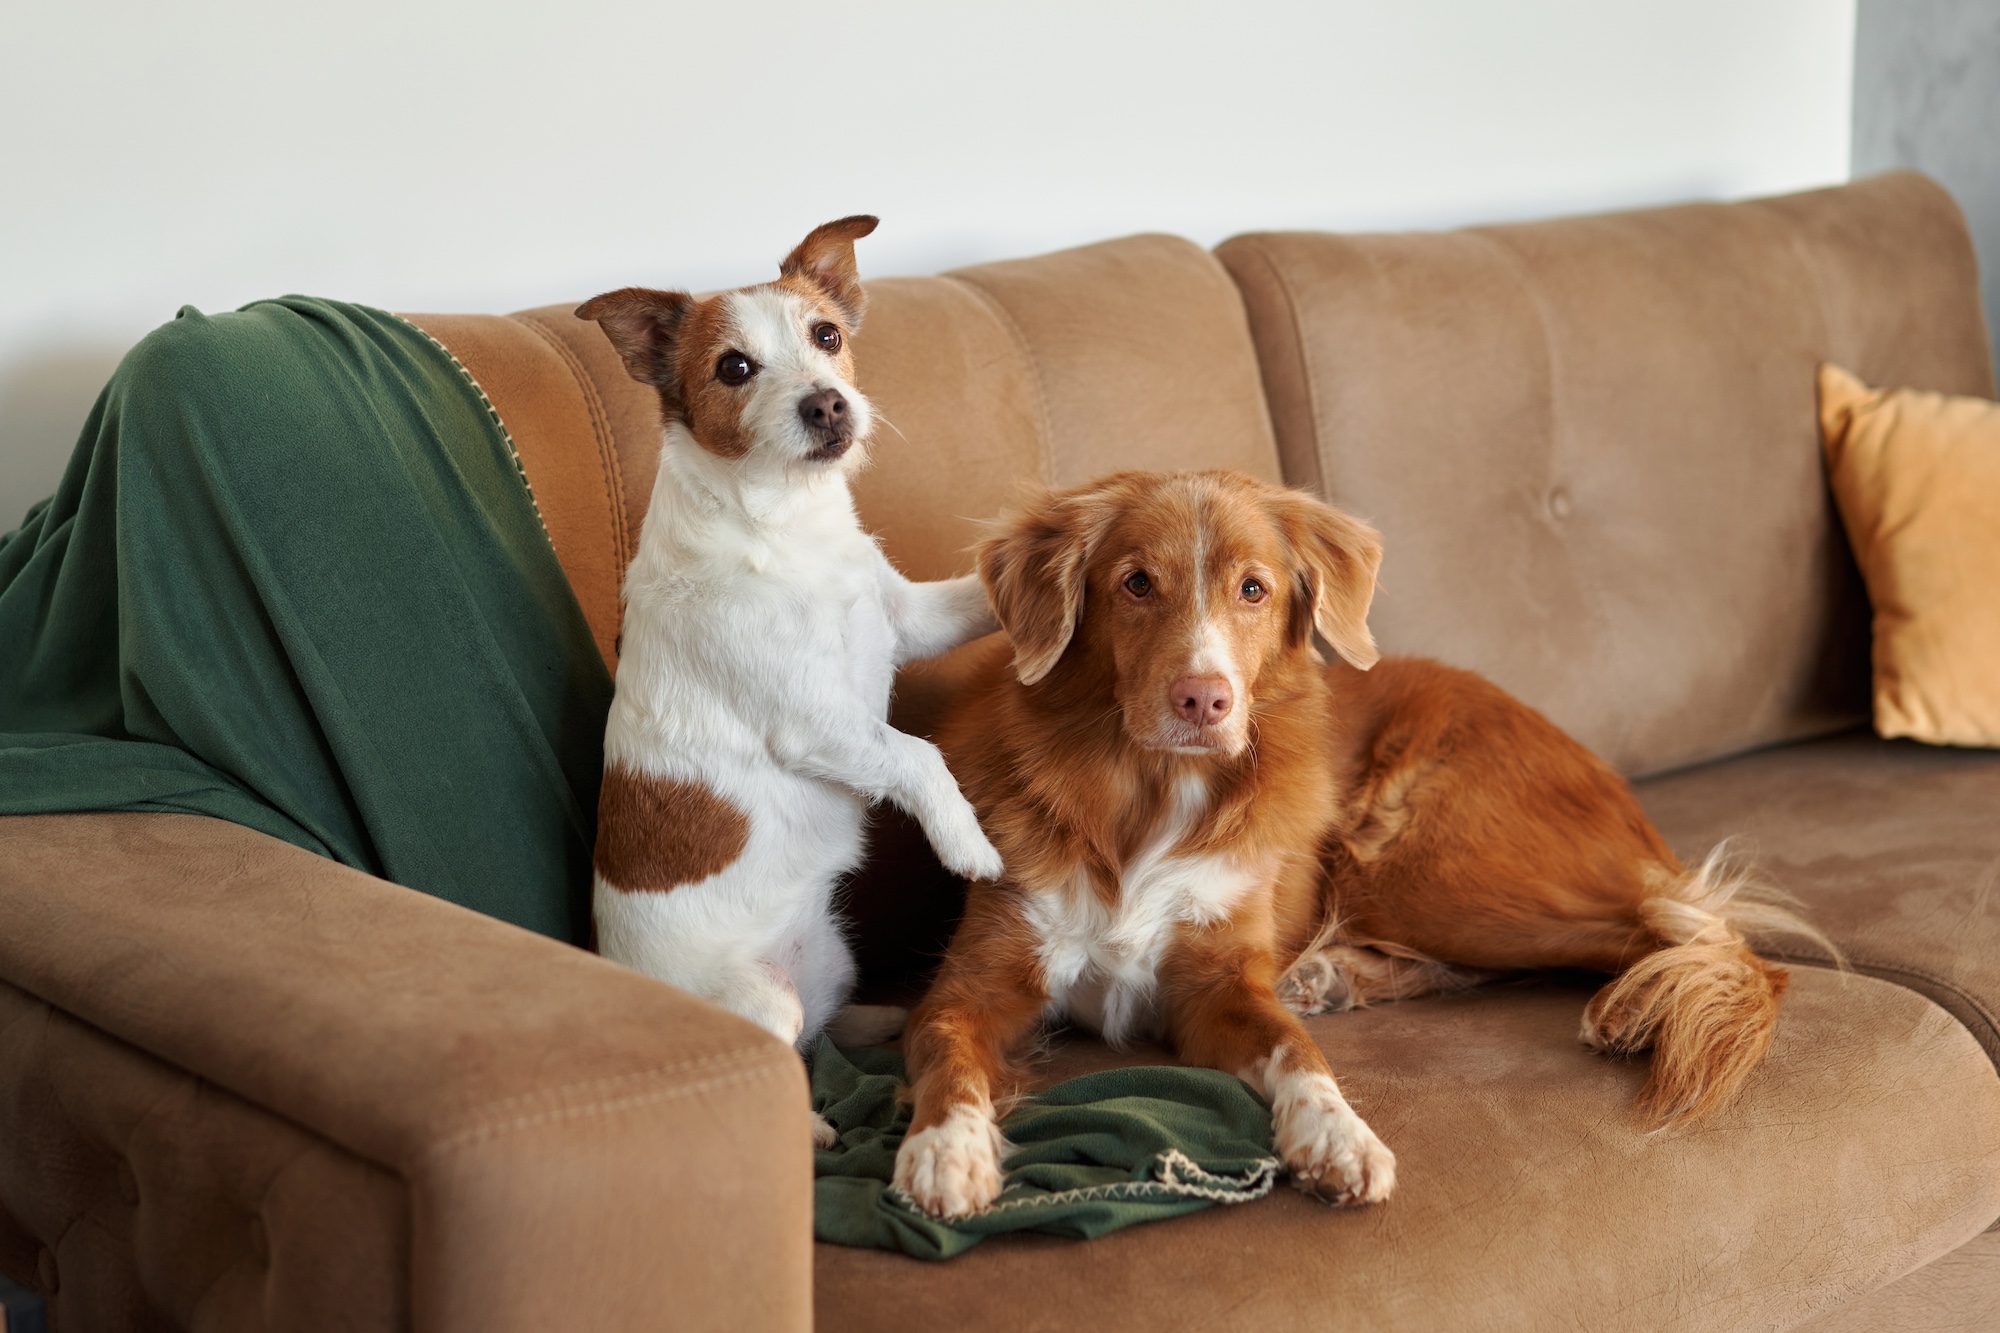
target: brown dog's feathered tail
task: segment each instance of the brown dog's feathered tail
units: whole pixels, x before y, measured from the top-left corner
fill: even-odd
[[[1636,961],[1594,996],[1586,1008],[1581,1037],[1595,1049],[1623,1054],[1653,1049],[1652,1073],[1640,1101],[1641,1112],[1667,1125],[1695,1120],[1729,1103],[1770,1049],[1780,1001],[1790,981],[1787,969],[1756,956],[1743,933],[1802,935],[1840,962],[1839,950],[1730,857],[1725,845],[1717,847],[1699,868],[1675,875],[1638,906],[1641,919],[1662,941],[1661,947]]]

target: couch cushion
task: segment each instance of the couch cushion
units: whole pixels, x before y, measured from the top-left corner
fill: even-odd
[[[658,447],[657,400],[649,390],[626,377],[617,355],[595,326],[575,319],[568,307],[552,307],[513,315],[406,315],[455,355],[483,391],[513,441],[546,529],[607,664],[615,666],[623,570],[634,553],[642,507],[633,511],[627,473],[653,474]]]
[[[1234,238],[1217,251],[1244,291],[1287,475],[1376,522],[1388,546],[1373,624],[1385,652],[1431,655],[1490,675],[1626,772],[1652,771],[1842,727],[1867,715],[1867,609],[1821,478],[1813,368],[1832,359],[1872,381],[1990,397],[1993,385],[1971,246],[1953,201],[1925,178],[1903,174],[1785,199],[1683,207],[1426,235],[1259,234]]]
[[[864,522],[912,577],[935,578],[966,571],[980,524],[1016,502],[1028,487],[1069,485],[1118,468],[1235,467],[1274,481],[1279,474],[1276,449],[1240,296],[1219,261],[1196,245],[1174,237],[1149,234],[1037,257],[976,266],[937,277],[881,279],[868,284],[871,310],[854,343],[859,382],[896,427],[877,436],[874,465],[855,485]]]
[[[1091,1243],[1002,1237],[941,1266],[877,1251],[817,1247],[815,1300],[821,1330],[1249,1329],[1482,1329],[1701,1330],[1786,1327],[1958,1247],[2000,1213],[2000,1081],[1964,1028],[1919,995],[1881,981],[1800,968],[1770,1058],[1737,1105],[1703,1128],[1648,1134],[1630,1112],[1645,1064],[1592,1056],[1575,1039],[1586,990],[1549,984],[1511,986],[1310,1020],[1353,1102],[1399,1155],[1399,1193],[1382,1207],[1336,1211],[1284,1189],[1264,1201],[1131,1229]],[[1051,1081],[1110,1064],[1165,1059],[1156,1048],[1115,1055],[1096,1042],[1066,1040],[1042,1073]]]
[[[1240,295],[1217,259],[1190,241],[1152,234],[922,278],[885,278],[867,283],[871,309],[853,343],[859,382],[888,421],[855,488],[864,523],[912,578],[939,578],[966,571],[979,524],[1016,501],[1024,487],[1067,485],[1119,467],[1235,467],[1274,481],[1279,473],[1276,448]],[[631,380],[601,331],[564,303],[504,316],[418,315],[409,317],[455,354],[486,392],[514,439],[554,543],[608,661],[614,662],[623,569],[634,553],[657,468],[660,425],[655,391]]]
[[[1858,733],[1761,752],[1641,783],[1639,799],[1682,858],[1698,857],[1723,837],[1739,836],[1770,879],[1803,900],[1809,917],[1832,937],[1858,971],[1898,982],[1929,997],[1964,1023],[1996,1062],[2000,1063],[2000,801],[2000,752],[1935,748]],[[1788,945],[1784,947],[1809,958],[1813,950]]]
[[[1989,1333],[2000,1326],[2000,1232],[1988,1230],[1966,1244],[1889,1285],[1846,1304],[1826,1315],[1796,1327],[1795,1333]]]

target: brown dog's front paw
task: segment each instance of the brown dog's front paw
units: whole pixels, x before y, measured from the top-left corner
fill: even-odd
[[[967,1216],[989,1207],[1001,1194],[1003,1139],[989,1109],[964,1103],[953,1108],[943,1121],[907,1137],[898,1151],[893,1178],[894,1187],[909,1196],[919,1209],[934,1217],[949,1219]]]
[[[1344,1100],[1332,1080],[1320,1074],[1301,1077],[1298,1085],[1281,1095],[1274,1110],[1274,1138],[1295,1187],[1335,1204],[1364,1204],[1385,1201],[1395,1189],[1396,1157]]]

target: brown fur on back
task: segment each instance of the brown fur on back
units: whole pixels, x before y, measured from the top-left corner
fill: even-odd
[[[1327,668],[1335,708],[1329,732],[1347,801],[1324,850],[1326,910],[1344,941],[1382,943],[1446,963],[1484,969],[1578,968],[1618,974],[1585,1011],[1584,1039],[1607,1052],[1655,1051],[1642,1110],[1664,1121],[1693,1119],[1727,1104],[1769,1049],[1787,973],[1756,956],[1730,918],[1729,891],[1684,868],[1645,816],[1626,781],[1537,712],[1473,674],[1424,660],[1391,658],[1364,675],[1337,664]],[[1762,913],[1780,927],[1796,926],[1781,912]]]
[[[1645,817],[1624,780],[1539,714],[1476,675],[1422,659],[1390,658],[1365,675],[1337,664],[1327,668],[1334,704],[1328,732],[1348,798],[1326,852],[1328,902],[1349,936],[1388,940],[1443,961],[1488,968],[1573,967],[1614,972],[1658,944],[1636,913],[1652,874],[1681,872],[1681,866]]]

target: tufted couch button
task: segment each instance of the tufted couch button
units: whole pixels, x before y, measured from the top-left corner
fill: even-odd
[[[139,1188],[135,1173],[129,1161],[121,1160],[118,1165],[117,1174],[117,1182],[120,1195],[128,1206],[136,1207],[140,1200]]]
[[[54,1254],[50,1249],[44,1248],[39,1254],[37,1262],[37,1280],[43,1294],[49,1296],[55,1295],[59,1288],[59,1276]]]
[[[253,1215],[249,1221],[248,1237],[251,1250],[259,1265],[268,1267],[270,1260],[269,1244],[267,1230],[261,1215]]]
[[[1557,520],[1566,519],[1571,514],[1573,506],[1571,497],[1566,488],[1558,486],[1550,492],[1547,502],[1549,512]]]

